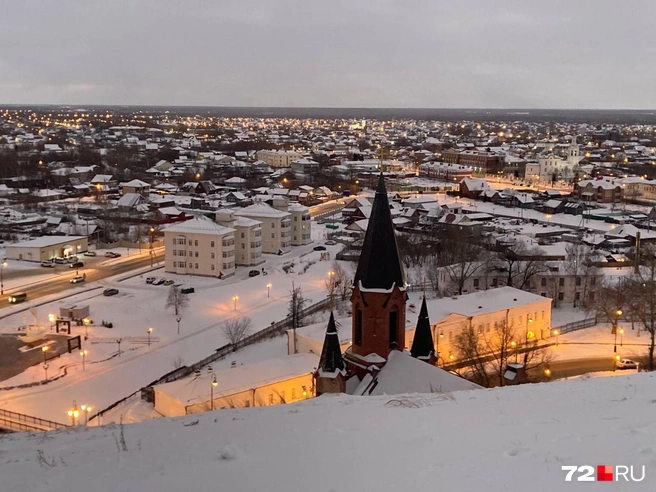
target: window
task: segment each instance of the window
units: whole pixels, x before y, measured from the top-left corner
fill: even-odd
[[[177,266],[177,262],[174,261],[173,263],[173,267],[176,268]]]
[[[211,248],[214,248],[215,246],[215,241],[211,241]]]
[[[595,292],[593,291],[589,293],[589,297],[590,301],[594,301],[595,299]]]
[[[243,231],[241,234],[241,238],[244,239],[245,238],[245,234]]]
[[[394,349],[397,345],[397,313],[394,309],[394,311],[390,312],[389,319],[389,324],[388,328],[389,332],[389,347]]]
[[[541,319],[544,320],[545,318],[545,312],[546,311],[542,310],[541,315]]]
[[[200,268],[198,267],[198,263],[195,263],[195,269],[196,269]]]
[[[251,403],[250,400],[246,400],[244,405],[245,407],[249,407],[251,406],[250,403]]]
[[[291,393],[291,398],[292,400],[296,399],[296,388],[292,388]]]
[[[274,239],[275,239],[275,233],[271,233],[271,238]]]
[[[479,288],[479,279],[475,278],[473,282],[474,288]]]
[[[484,332],[484,328],[483,324],[479,324],[478,329],[478,333],[481,334]]]
[[[245,249],[246,245],[245,243],[241,243],[241,248],[244,249]]]
[[[273,397],[274,396],[273,393],[270,393],[269,396],[269,405],[273,405],[274,402]]]
[[[194,242],[194,246],[198,246],[198,240],[195,240]]]
[[[577,301],[581,300],[580,299],[580,292],[576,292],[575,295],[574,299]]]
[[[546,278],[542,278],[541,281],[541,285],[542,287],[546,287],[547,285],[547,280]]]
[[[489,332],[490,332],[490,325],[489,321],[486,325],[486,331]]]
[[[215,259],[215,254],[213,251],[211,254],[211,259]]]
[[[173,250],[173,256],[177,256],[177,250]]]
[[[358,308],[356,312],[356,321],[355,338],[354,343],[357,345],[362,345],[362,327],[363,315],[362,310]]]
[[[577,286],[581,286],[582,279],[580,278],[582,277],[576,277],[575,281],[575,285]]]
[[[565,280],[564,278],[559,278],[559,286],[562,287],[564,286]]]
[[[198,257],[198,251],[196,251],[195,253],[194,251],[194,255],[197,259]]]
[[[591,280],[590,284],[593,286],[596,285],[596,277],[592,277]]]
[[[271,222],[271,227],[274,228],[275,228],[275,222]]]
[[[562,301],[564,298],[564,294],[563,292],[559,292],[558,295],[558,300]]]
[[[544,292],[540,294],[542,297],[547,297],[546,292],[545,294]]]
[[[215,269],[215,265],[213,264],[211,264],[211,270],[214,271]]]

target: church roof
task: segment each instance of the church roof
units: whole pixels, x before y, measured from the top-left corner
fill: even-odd
[[[365,236],[363,246],[354,280],[355,285],[359,285],[361,289],[391,289],[394,284],[400,288],[405,288],[405,280],[404,273],[398,250],[384,179],[381,172],[379,179]]]
[[[331,312],[327,328],[318,368],[322,376],[330,373],[334,374],[339,371],[345,371],[345,366],[341,351],[340,342],[338,335],[333,313]]]
[[[429,358],[434,349],[434,345],[426,302],[426,298],[424,296],[422,303],[418,319],[414,338],[411,349],[411,355],[416,358]]]

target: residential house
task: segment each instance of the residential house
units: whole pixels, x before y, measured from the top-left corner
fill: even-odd
[[[288,252],[291,246],[291,216],[290,212],[279,210],[271,206],[261,202],[257,202],[252,205],[241,209],[234,212],[235,217],[245,217],[262,222],[262,253],[281,254]]]
[[[150,185],[138,179],[134,179],[125,183],[121,183],[119,186],[120,191],[122,194],[135,193],[139,194],[147,198],[150,192]]]
[[[262,256],[262,222],[245,217],[234,216],[235,210],[221,209],[216,212],[215,218],[216,222],[223,226],[235,229],[235,236],[236,250],[235,257],[236,265],[241,266],[251,266],[263,263],[265,260]]]

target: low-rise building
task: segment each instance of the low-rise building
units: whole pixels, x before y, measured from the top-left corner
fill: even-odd
[[[130,181],[120,184],[119,187],[122,194],[135,193],[148,197],[150,190],[150,185],[147,183],[138,179],[134,179]]]
[[[36,261],[40,262],[50,260],[54,258],[63,258],[76,255],[88,251],[88,238],[85,236],[44,236],[33,239],[12,244],[6,247],[6,258],[9,260],[15,260]]]
[[[281,254],[288,252],[291,247],[291,213],[283,210],[279,210],[262,202],[256,202],[254,204],[234,212],[234,217],[244,217],[262,222],[262,253]]]
[[[288,209],[291,215],[292,230],[291,245],[296,246],[305,245],[311,243],[311,218],[308,207],[302,205],[297,203],[292,203]]]
[[[263,161],[272,168],[286,168],[291,167],[292,162],[297,160],[303,157],[303,154],[299,152],[287,150],[261,150],[257,152],[257,159]]]
[[[235,229],[235,245],[236,247],[235,260],[237,266],[254,266],[262,263],[266,260],[262,257],[262,223],[263,222],[245,217],[234,216],[234,210],[223,209],[216,212],[216,222],[223,226]]]
[[[172,273],[211,276],[222,278],[233,275],[235,271],[235,229],[223,226],[205,217],[201,216],[184,222],[174,224],[164,229],[165,241],[165,271]]]

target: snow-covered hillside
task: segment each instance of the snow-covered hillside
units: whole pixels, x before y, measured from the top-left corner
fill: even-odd
[[[298,491],[402,491],[409,490],[496,491],[528,490],[535,492],[575,489],[578,485],[565,483],[561,465],[595,465],[600,464],[646,466],[646,478],[642,483],[614,484],[613,490],[653,490],[656,479],[656,374],[643,373],[636,375],[461,392],[450,395],[413,395],[402,397],[356,397],[328,395],[298,404],[216,412],[173,419],[160,419],[132,425],[93,428],[33,435],[6,435],[0,442],[0,489],[4,492],[63,492]]]

